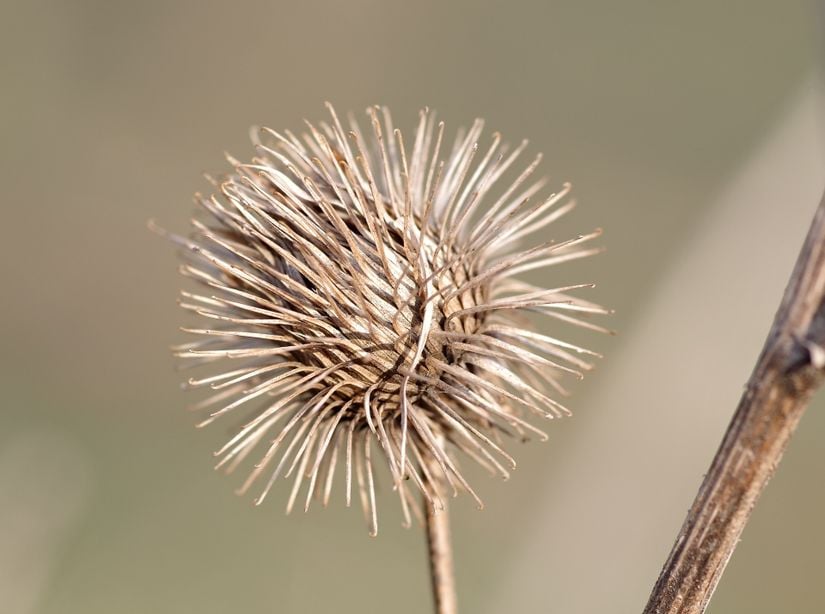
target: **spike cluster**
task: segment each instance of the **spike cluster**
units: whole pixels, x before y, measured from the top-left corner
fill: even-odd
[[[243,424],[218,452],[218,466],[232,472],[250,458],[251,469],[239,492],[256,487],[260,504],[279,477],[293,479],[288,511],[300,496],[306,509],[314,497],[328,504],[337,472],[344,475],[345,500],[349,506],[355,482],[373,535],[377,530],[374,461],[384,456],[407,525],[419,511],[415,490],[437,510],[445,495],[466,491],[482,504],[459,470],[457,451],[504,478],[516,463],[502,447],[502,435],[545,436],[526,419],[530,414],[551,418],[569,413],[546,389],[565,395],[560,378],[587,370],[592,352],[531,329],[526,313],[542,314],[561,322],[601,330],[586,318],[606,310],[569,294],[589,285],[538,288],[515,276],[597,253],[589,243],[599,232],[519,250],[517,244],[572,209],[568,188],[538,199],[545,181],[532,179],[540,155],[520,173],[512,171],[527,142],[511,151],[496,133],[480,150],[481,120],[446,146],[443,126],[429,110],[422,111],[410,149],[385,108],[369,108],[366,132],[350,116],[346,129],[330,105],[331,121],[308,126],[301,136],[264,129],[252,131],[257,156],[248,164],[231,159],[232,172],[214,183],[217,194],[195,199],[207,214],[204,222],[196,219],[189,239],[174,237],[185,249],[182,273],[199,284],[199,293],[183,292],[182,307],[197,314],[202,326],[184,329],[198,339],[175,350],[193,366],[216,367],[205,377],[189,379],[188,386],[214,390],[196,409],[209,411],[201,426],[236,413]],[[514,180],[498,181],[509,169]]]

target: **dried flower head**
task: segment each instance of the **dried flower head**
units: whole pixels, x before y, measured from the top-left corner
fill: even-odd
[[[540,155],[506,186],[498,181],[514,164],[527,143],[510,151],[497,133],[480,152],[481,120],[458,135],[446,153],[443,126],[429,110],[422,111],[410,150],[384,108],[368,109],[369,130],[363,132],[351,116],[346,129],[330,105],[331,122],[308,126],[302,137],[266,129],[252,131],[257,155],[249,164],[230,159],[233,171],[214,183],[218,194],[196,199],[209,221],[194,220],[190,239],[174,238],[185,246],[182,273],[200,283],[200,293],[183,292],[182,306],[200,316],[204,327],[184,329],[198,338],[176,351],[194,365],[215,366],[209,375],[187,383],[215,390],[198,409],[212,408],[201,425],[244,411],[243,424],[218,452],[218,466],[232,472],[251,455],[254,463],[240,493],[260,482],[256,503],[261,503],[279,476],[293,479],[288,512],[305,485],[305,508],[314,497],[328,503],[337,469],[344,474],[347,505],[351,499],[353,473],[373,535],[377,529],[374,459],[380,454],[386,462],[408,525],[420,491],[428,505],[439,507],[446,492],[466,491],[482,504],[460,471],[457,451],[506,478],[516,462],[501,448],[502,435],[545,435],[524,418],[531,413],[550,419],[570,412],[546,390],[565,395],[559,378],[589,369],[592,352],[531,329],[528,311],[565,323],[599,329],[585,318],[604,309],[569,294],[590,285],[539,288],[517,278],[520,274],[595,254],[589,243],[599,232],[519,250],[518,243],[571,210],[567,184],[560,192],[536,199],[545,182],[532,180]]]

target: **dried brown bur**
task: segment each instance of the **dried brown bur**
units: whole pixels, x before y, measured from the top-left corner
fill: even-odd
[[[256,155],[248,164],[229,158],[233,170],[215,183],[215,195],[195,198],[206,220],[195,219],[190,238],[173,237],[184,248],[182,273],[199,284],[197,293],[184,292],[181,307],[196,314],[202,325],[184,329],[196,338],[177,349],[177,355],[208,373],[187,383],[214,391],[197,409],[208,412],[201,427],[227,415],[250,411],[241,428],[216,453],[219,467],[231,473],[249,460],[251,469],[239,492],[257,489],[256,504],[263,501],[279,476],[293,480],[287,510],[301,497],[306,510],[314,497],[327,505],[340,466],[349,505],[355,481],[373,536],[377,531],[374,460],[380,455],[388,465],[406,526],[420,513],[417,490],[432,513],[444,508],[444,497],[464,491],[482,503],[457,466],[461,454],[506,479],[516,462],[503,448],[503,436],[546,437],[528,417],[556,418],[570,413],[557,399],[567,394],[561,380],[590,369],[594,352],[534,330],[526,314],[538,314],[566,324],[604,331],[588,319],[606,310],[577,296],[591,284],[541,288],[520,279],[522,274],[599,253],[591,244],[598,231],[561,242],[550,241],[525,249],[517,246],[574,208],[567,184],[559,192],[540,197],[545,181],[532,177],[542,157],[538,156],[519,173],[516,164],[527,143],[510,150],[497,133],[480,147],[483,122],[478,120],[446,146],[443,125],[428,109],[421,112],[410,149],[385,108],[368,108],[368,129],[363,131],[352,116],[344,126],[330,105],[330,121],[312,125],[300,137],[267,129],[252,131]]]

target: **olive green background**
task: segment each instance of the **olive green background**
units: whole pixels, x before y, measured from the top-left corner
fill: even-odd
[[[610,323],[619,337],[580,336],[607,357],[570,400],[575,417],[552,425],[549,444],[510,445],[521,466],[506,485],[470,471],[488,507],[481,513],[463,498],[453,506],[458,582],[462,612],[640,612],[758,352],[818,195],[814,189],[803,201],[777,198],[776,240],[747,243],[762,219],[741,205],[719,252],[752,261],[737,278],[716,284],[717,264],[693,260],[724,192],[803,95],[821,103],[823,11],[811,1],[659,2],[388,2],[122,2],[35,0],[0,4],[0,281],[0,387],[0,611],[29,613],[426,612],[431,607],[421,530],[403,530],[392,493],[381,494],[380,537],[369,539],[359,510],[342,506],[283,517],[283,491],[260,509],[231,493],[236,482],[211,472],[211,452],[227,432],[223,425],[197,432],[167,347],[183,339],[175,297],[180,284],[174,249],[145,229],[149,217],[176,231],[186,231],[194,191],[208,189],[200,174],[224,169],[222,151],[248,157],[247,128],[254,123],[299,130],[303,119],[321,119],[325,99],[358,112],[373,102],[389,105],[399,126],[411,130],[420,106],[435,108],[451,129],[480,116],[512,142],[527,136],[555,185],[571,179],[581,207],[547,234],[561,238],[602,226],[608,253],[591,262],[552,271],[550,284],[593,280],[597,299],[617,310]],[[825,610],[825,532],[821,521],[825,495],[825,405],[820,398],[811,409],[744,535],[709,612],[820,612]],[[671,327],[685,329],[685,345],[643,343],[660,295],[674,292],[672,274],[688,261],[712,283],[703,294],[690,292]],[[711,346],[690,344],[708,321],[720,326],[716,338],[737,348],[735,359]],[[794,162],[780,176],[793,188],[812,174]],[[697,413],[666,402],[675,387]],[[628,382],[620,402],[607,385]],[[759,177],[769,183],[772,165],[764,165]],[[739,282],[760,291],[742,294]]]

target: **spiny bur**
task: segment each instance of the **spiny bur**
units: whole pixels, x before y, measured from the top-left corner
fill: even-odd
[[[182,274],[197,283],[197,292],[182,292],[181,307],[197,315],[198,327],[185,329],[195,340],[176,348],[176,355],[207,372],[186,385],[213,390],[195,409],[208,412],[200,426],[237,414],[243,424],[216,453],[219,467],[231,472],[244,465],[250,470],[239,492],[257,489],[255,502],[261,504],[279,476],[293,480],[288,511],[300,496],[306,509],[314,497],[327,505],[338,473],[343,475],[346,503],[350,505],[355,482],[372,534],[377,532],[374,462],[386,462],[407,526],[419,510],[417,491],[437,510],[446,495],[465,491],[482,504],[458,467],[463,456],[506,478],[516,463],[503,447],[507,437],[546,436],[528,417],[556,418],[570,413],[556,398],[566,395],[561,379],[588,370],[596,353],[532,329],[530,313],[564,324],[604,330],[587,319],[606,310],[577,296],[590,284],[543,288],[526,283],[520,275],[598,253],[591,243],[599,232],[522,248],[518,245],[571,210],[570,186],[541,197],[544,181],[533,177],[540,155],[519,172],[516,164],[527,142],[510,150],[496,133],[481,147],[481,120],[446,144],[444,126],[429,110],[422,111],[410,147],[394,127],[387,108],[368,108],[366,131],[351,116],[345,125],[328,104],[330,119],[297,136],[262,128],[251,131],[257,156],[247,163],[230,158],[231,172],[213,181],[214,195],[195,197],[201,211],[188,238],[170,235],[182,248]]]

